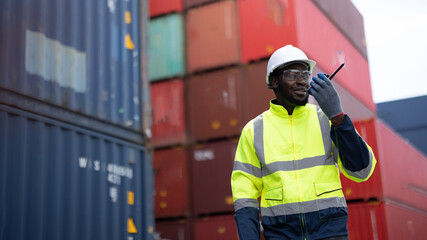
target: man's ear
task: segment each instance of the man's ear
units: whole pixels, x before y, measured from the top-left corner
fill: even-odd
[[[277,88],[278,86],[278,80],[276,76],[271,76],[270,79],[270,83],[273,89]]]

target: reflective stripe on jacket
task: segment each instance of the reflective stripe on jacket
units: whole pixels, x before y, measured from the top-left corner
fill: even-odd
[[[347,235],[347,208],[341,185],[338,166],[346,177],[358,182],[367,180],[373,172],[376,161],[371,149],[363,140],[358,140],[366,151],[365,164],[360,165],[349,149],[347,155],[340,151],[338,155],[338,147],[332,142],[330,121],[317,106],[309,104],[295,108],[292,115],[288,115],[287,111],[281,106],[270,103],[270,109],[249,122],[242,131],[235,157],[235,162],[231,180],[236,216],[240,235],[242,228],[257,228],[256,226],[246,225],[244,220],[239,224],[239,217],[245,218],[245,212],[250,212],[253,223],[257,212],[247,208],[258,210],[259,205],[258,198],[260,199],[262,222],[266,232],[270,226],[283,226],[285,235],[293,239],[305,236],[313,239],[334,236]],[[350,131],[350,142],[354,137],[361,139],[355,132],[350,119],[347,119]],[[347,149],[349,144],[343,139],[343,149]],[[345,161],[341,160],[340,155],[349,157]],[[342,132],[333,138],[341,138]],[[334,221],[333,225],[326,220]]]

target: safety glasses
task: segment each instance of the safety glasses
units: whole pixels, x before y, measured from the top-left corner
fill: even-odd
[[[291,69],[289,70],[284,70],[282,74],[283,78],[289,80],[293,81],[297,81],[298,79],[302,78],[303,80],[308,82],[311,74],[308,70],[303,71]]]

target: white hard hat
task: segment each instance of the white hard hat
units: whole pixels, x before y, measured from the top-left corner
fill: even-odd
[[[268,86],[271,87],[269,81],[269,77],[272,72],[279,67],[289,65],[293,63],[301,62],[307,64],[310,72],[311,73],[316,63],[315,61],[309,60],[305,53],[301,50],[291,45],[287,45],[275,51],[270,58],[267,66],[266,81]]]

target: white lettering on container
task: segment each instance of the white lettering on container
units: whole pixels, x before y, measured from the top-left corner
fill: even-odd
[[[213,160],[215,159],[215,155],[213,150],[207,149],[209,150],[198,150],[194,151],[194,158],[196,161],[200,161]]]

